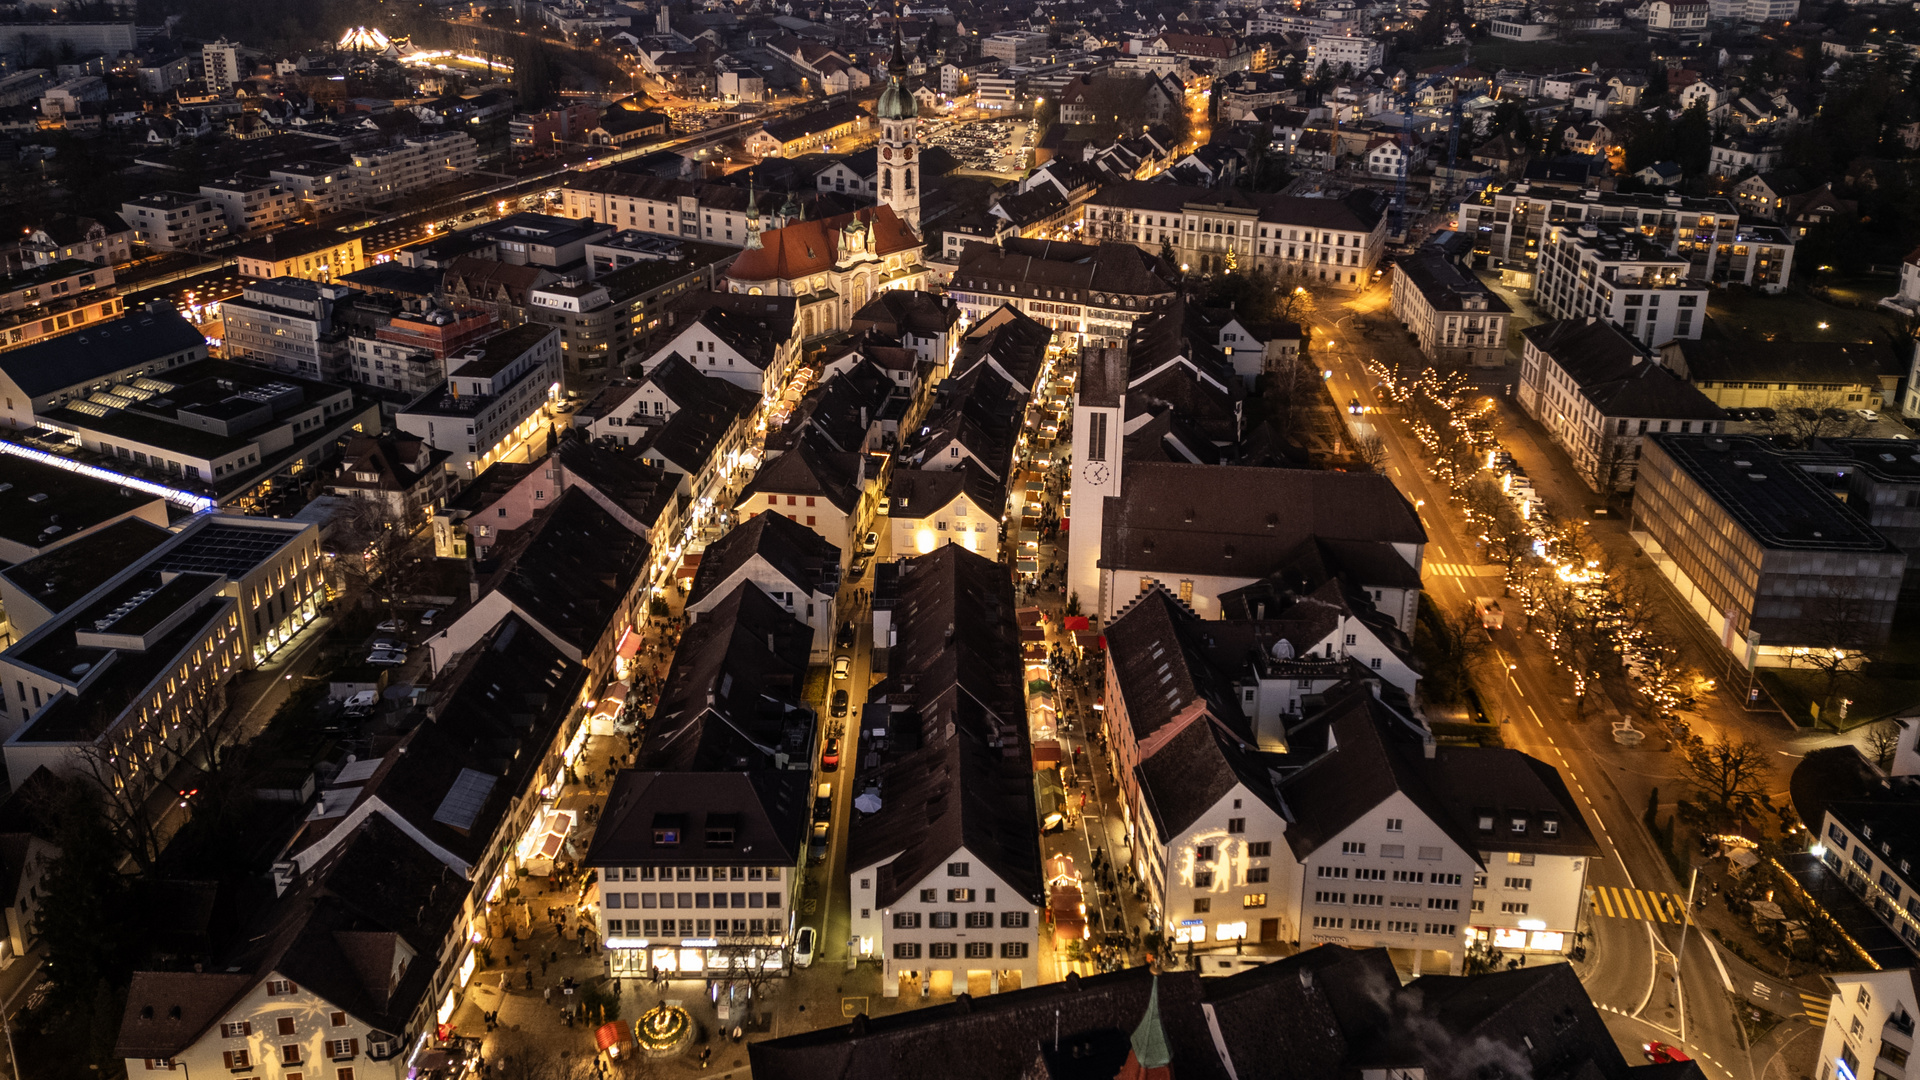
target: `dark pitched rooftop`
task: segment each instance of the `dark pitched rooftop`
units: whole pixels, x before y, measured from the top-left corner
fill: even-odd
[[[811,650],[812,632],[751,582],[743,582],[684,631],[637,759],[641,768],[669,771],[749,771],[796,762],[809,766],[814,714],[801,704],[801,692]]]
[[[809,821],[809,776],[796,770],[709,771],[666,772],[624,769],[616,776],[582,865],[589,867],[611,867],[662,864],[793,866],[800,861]],[[667,821],[675,831],[671,844],[653,831]]]
[[[953,544],[902,562],[898,597],[892,612],[901,629],[890,658],[891,674],[872,694],[896,707],[896,726],[918,724],[918,740],[878,766],[882,808],[854,821],[848,867],[867,867],[885,861],[875,883],[877,904],[887,907],[962,849],[1037,907],[1043,898],[1031,755],[1020,682],[1022,673],[1011,581],[1002,566]]]
[[[1657,361],[1652,352],[1605,320],[1562,320],[1523,328],[1523,337],[1556,362],[1603,417],[1623,417],[1720,420],[1726,414],[1694,386]]]
[[[585,656],[590,653],[619,614],[650,553],[647,542],[624,526],[583,490],[569,487],[543,516],[517,532],[531,530],[531,535],[493,584],[532,620]]]
[[[1217,573],[1224,576],[1263,577],[1306,538],[1422,545],[1427,537],[1414,509],[1388,477],[1372,474],[1143,462],[1130,466],[1122,495],[1109,498],[1104,516],[1100,566],[1118,569]]]
[[[745,510],[753,509],[758,496],[769,493],[824,498],[842,513],[851,513],[858,501],[861,464],[858,453],[844,453],[817,447],[815,438],[803,438],[796,446],[763,464],[737,498],[736,505]]]
[[[757,555],[805,594],[833,594],[838,584],[840,549],[813,530],[776,511],[766,509],[735,526],[706,548],[685,601],[689,607],[699,604]]]

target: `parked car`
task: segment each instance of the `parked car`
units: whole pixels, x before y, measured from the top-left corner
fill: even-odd
[[[847,680],[850,676],[850,656],[842,655],[835,660],[833,672],[833,678],[837,680]]]
[[[1860,417],[1870,423],[1877,423],[1880,419],[1879,413],[1873,410],[1864,408],[1856,411]]]
[[[420,625],[425,626],[432,626],[437,618],[441,613],[441,609],[429,609],[421,614],[419,618]]]
[[[855,642],[855,632],[853,624],[849,621],[843,623],[836,634],[835,644],[837,648],[851,649]]]
[[[810,863],[819,863],[826,859],[828,844],[828,825],[823,822],[814,824],[810,841],[808,855]]]
[[[404,653],[408,648],[408,643],[402,639],[384,636],[375,639],[371,645],[371,649],[378,651],[392,651]]]
[[[840,760],[840,740],[836,738],[828,738],[821,759],[823,770],[829,772],[837,771]]]
[[[818,787],[813,810],[813,821],[830,821],[832,812],[832,801],[831,796],[832,786],[830,782],[823,782]]]
[[[393,650],[375,650],[366,659],[366,663],[379,666],[397,666],[405,663],[407,659],[406,653]]]
[[[877,548],[877,532],[871,531],[865,534],[860,546],[861,551],[869,553],[874,552]]]
[[[796,936],[793,958],[795,966],[802,968],[809,968],[814,959],[817,934],[812,927],[802,926]]]
[[[849,696],[845,689],[835,690],[832,696],[830,713],[833,718],[843,718],[848,714]]]
[[[376,630],[382,633],[401,633],[405,631],[408,622],[402,619],[391,619],[378,624]]]

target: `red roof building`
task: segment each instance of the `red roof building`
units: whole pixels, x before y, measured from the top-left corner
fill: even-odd
[[[818,220],[802,221],[756,234],[727,271],[731,292],[791,296],[798,298],[797,318],[804,338],[848,328],[852,314],[883,290],[921,288],[927,270],[922,263],[923,239],[886,204]]]

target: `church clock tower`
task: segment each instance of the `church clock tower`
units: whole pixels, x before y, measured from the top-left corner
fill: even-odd
[[[879,202],[892,208],[917,234],[919,230],[921,193],[917,130],[918,103],[905,84],[908,70],[896,24],[887,84],[876,103],[876,115],[882,129],[877,162],[880,174]]]

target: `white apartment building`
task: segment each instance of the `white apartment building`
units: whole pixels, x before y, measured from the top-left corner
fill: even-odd
[[[336,333],[332,318],[333,305],[349,297],[349,288],[285,277],[249,283],[240,298],[224,302],[225,338],[229,358],[245,359],[288,373],[316,379],[338,377],[347,367],[347,346],[344,333]]]
[[[1397,262],[1391,285],[1391,310],[1416,336],[1424,353],[1437,363],[1464,363],[1482,367],[1496,367],[1506,363],[1506,336],[1512,309],[1477,279],[1465,273],[1439,253],[1428,250],[1416,253]]]
[[[217,95],[231,94],[235,86],[243,77],[241,66],[239,45],[228,41],[223,37],[218,42],[202,45],[202,57],[208,89]]]
[[[274,1069],[354,1080],[403,1080],[410,1073],[403,1035],[382,1029],[352,1006],[347,1006],[276,970],[259,979],[250,973],[234,973],[225,980],[235,985],[253,984],[230,1003],[219,1003],[211,1019],[199,1014],[192,1019],[204,1028],[192,1045],[167,1057],[128,1058],[128,1075],[144,1075],[155,1070],[212,1076],[256,1075]],[[169,999],[189,996],[171,991],[170,982],[201,984],[209,980],[142,972],[136,978],[135,998],[153,997],[159,1000],[130,1006],[141,1010],[140,1021],[148,1020],[145,1009],[180,1026],[187,1022],[184,1004]],[[369,934],[383,940],[387,954],[378,961],[391,969],[390,980],[396,984],[414,962],[434,963],[431,954],[423,960],[405,939],[393,934]],[[203,1014],[207,1002],[191,1001]],[[122,1043],[129,1041],[123,1027]]]
[[[1834,992],[1829,1003],[1819,1055],[1818,1080],[1843,1080],[1866,1077],[1876,1080],[1913,1080],[1920,1075],[1920,1062],[1913,1061],[1915,1017],[1920,1014],[1920,981],[1913,967],[1827,975]]]
[[[135,241],[157,250],[183,250],[197,247],[227,234],[228,227],[223,210],[205,195],[172,191],[160,191],[143,195],[122,204],[122,216],[135,231]]]
[[[1109,653],[1110,676],[1126,690],[1124,715],[1116,715],[1111,694],[1105,719],[1111,737],[1139,761],[1124,779],[1126,826],[1136,839],[1136,869],[1169,947],[1197,952],[1257,941],[1390,948],[1412,966],[1458,972],[1468,943],[1484,939],[1505,950],[1563,954],[1580,922],[1587,867],[1600,851],[1568,789],[1552,767],[1514,751],[1439,747],[1403,701],[1359,675],[1323,692],[1324,743],[1254,740],[1252,720],[1236,708],[1240,674],[1220,668],[1178,639],[1221,630],[1222,623],[1193,620],[1166,642],[1160,662],[1128,640]],[[1150,700],[1154,663],[1181,668],[1158,704]]]
[[[774,193],[761,192],[750,200],[748,191],[736,187],[604,169],[574,174],[561,188],[563,216],[593,220],[626,231],[703,240],[733,246],[745,246],[751,229],[776,229],[788,223],[787,217],[778,211],[779,201]]]
[[[1307,70],[1316,71],[1323,62],[1336,75],[1343,67],[1348,68],[1355,77],[1369,72],[1383,64],[1385,53],[1383,44],[1370,38],[1349,34],[1322,34],[1311,39],[1308,52]]]
[[[418,402],[395,417],[395,427],[453,455],[447,466],[464,479],[472,479],[496,461],[517,453],[545,422],[549,402],[558,394],[561,376],[560,334],[557,328],[522,324],[447,360],[447,392]]]
[[[1892,930],[1909,949],[1920,949],[1920,874],[1915,871],[1913,852],[1902,846],[1908,835],[1906,827],[1920,802],[1913,774],[1900,774],[1897,768],[1887,787],[1875,789],[1854,800],[1837,800],[1829,804],[1814,853]],[[1907,720],[1902,739],[1905,760],[1912,760],[1916,723]]]
[[[1743,223],[1733,201],[1718,197],[1695,198],[1673,193],[1572,192],[1534,188],[1525,182],[1493,187],[1460,205],[1459,230],[1473,237],[1477,249],[1485,249],[1488,266],[1500,269],[1509,283],[1525,289],[1533,284],[1530,277],[1550,223],[1572,227],[1583,223],[1624,226],[1688,262],[1688,277],[1701,282],[1748,285],[1770,293],[1782,290],[1790,276],[1794,250],[1791,239],[1777,227]]]
[[[1688,278],[1688,261],[1668,254],[1640,234],[1615,226],[1549,224],[1538,262],[1534,294],[1542,313],[1553,319],[1573,319],[1594,316],[1616,324],[1630,337],[1655,347],[1676,339],[1699,337],[1706,320],[1707,286]]]
[[[977,996],[1036,985],[1040,975],[1038,941],[1045,898],[1030,744],[1018,674],[1020,668],[1011,579],[1003,566],[952,544],[900,563],[901,598],[883,635],[891,637],[888,678],[873,688],[859,724],[886,726],[886,743],[862,745],[882,795],[879,807],[854,819],[846,853],[853,945],[860,957],[880,959],[882,992],[887,997],[969,992]],[[969,671],[1005,673],[1012,678],[970,678]],[[959,666],[949,662],[955,653],[967,657]]]
[[[1800,7],[1799,0],[1745,0],[1740,5],[1737,16],[1742,22],[1759,23],[1793,20],[1798,17]]]
[[[1046,54],[1048,47],[1048,34],[1039,32],[1011,30],[990,35],[980,43],[981,56],[998,59],[1009,65],[1025,64]]]
[[[471,170],[478,162],[477,146],[472,138],[463,132],[444,132],[436,134],[406,138],[399,144],[353,153],[348,170],[357,198],[364,203],[384,203],[404,194],[444,181],[455,174]]]
[[[742,387],[769,401],[776,397],[798,355],[798,342],[791,337],[775,341],[770,334],[748,333],[749,320],[720,309],[709,309],[687,323],[672,337],[657,347],[641,366],[644,373],[651,373],[658,365],[677,354],[691,364],[700,374]]]
[[[957,543],[986,558],[998,560],[1000,547],[1000,519],[1007,509],[1006,489],[989,476],[986,471],[970,460],[957,469],[944,470],[894,468],[889,477],[887,527],[892,535],[891,551],[898,556],[916,552],[924,555],[947,543]]]
[[[863,953],[876,953],[883,959],[882,986],[884,996],[918,993],[924,999],[940,988],[946,993],[959,993],[971,988],[973,972],[984,973],[985,993],[1038,985],[1039,972],[1036,942],[1040,911],[1022,892],[994,873],[978,853],[962,847],[952,850],[947,859],[911,881],[882,890],[877,884],[894,859],[869,864],[852,870],[852,935],[860,941]]]
[[[1675,32],[1698,32],[1707,29],[1711,13],[1711,4],[1706,0],[1654,0],[1648,6],[1648,26],[1652,30]]]
[[[269,177],[295,198],[297,205],[296,215],[322,215],[348,208],[353,204],[355,197],[353,177],[348,166],[330,162],[302,161],[276,166],[270,170]]]
[[[1692,384],[1658,362],[1657,353],[1608,321],[1591,318],[1535,324],[1521,331],[1524,343],[1518,396],[1522,407],[1545,427],[1559,445],[1568,452],[1580,476],[1596,491],[1629,490],[1635,481],[1645,435],[1663,433],[1712,433],[1725,431],[1725,412]]]
[[[1269,943],[1298,940],[1297,905],[1290,901],[1301,893],[1300,866],[1292,857],[1285,839],[1288,822],[1276,789],[1262,769],[1245,767],[1243,748],[1219,725],[1202,719],[1185,726],[1140,766],[1141,784],[1129,818],[1137,828],[1135,849],[1164,919],[1159,928],[1168,947],[1180,953],[1245,943]]]
[[[684,977],[720,976],[728,967],[779,960],[796,928],[793,899],[805,863],[806,775],[771,775],[769,785],[790,787],[786,801],[775,804],[747,772],[626,770],[620,773],[608,795],[606,820],[597,829],[583,865],[599,870],[598,905],[600,940],[615,976],[645,977],[678,973]]]
[[[298,216],[302,210],[299,198],[278,180],[240,174],[206,182],[200,186],[199,193],[220,209],[230,233],[244,234],[263,229]]]

